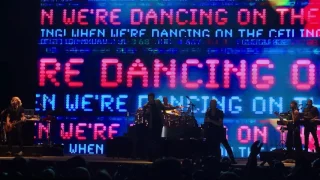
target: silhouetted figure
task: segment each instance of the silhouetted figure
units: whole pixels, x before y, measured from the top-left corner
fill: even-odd
[[[18,151],[17,155],[23,155],[23,137],[22,130],[23,124],[21,123],[25,122],[26,119],[24,113],[24,108],[22,107],[22,103],[19,97],[13,97],[11,100],[11,104],[9,108],[8,107],[6,122],[6,126],[13,130],[8,131],[7,134],[8,150],[7,155],[11,155],[12,153],[12,146],[14,135],[14,131],[16,131],[18,141],[19,145],[19,153]]]
[[[208,133],[206,138],[213,143],[217,142],[215,141],[220,141],[223,145],[227,151],[228,154],[233,164],[236,164],[232,149],[231,148],[226,137],[225,129],[223,126],[224,112],[217,108],[217,104],[216,100],[211,100],[210,102],[210,106],[206,112],[205,115],[205,119],[204,121],[206,125]],[[218,156],[220,156],[221,152],[219,151],[217,155]],[[219,145],[220,147],[220,142]]]
[[[300,124],[299,126],[300,117],[297,103],[296,101],[292,101],[290,104],[291,110],[291,117],[292,122],[287,124],[288,130],[286,142],[287,149],[289,153],[293,151],[293,147],[298,152],[302,151],[302,144],[300,134]]]
[[[317,108],[313,106],[313,104],[312,100],[309,99],[307,102],[307,106],[304,110],[304,117],[305,125],[304,123],[305,130],[304,128],[305,146],[305,151],[308,152],[309,138],[310,132],[313,138],[315,143],[315,145],[314,143],[317,152],[320,153],[319,140],[318,141],[317,130],[317,125],[312,121],[319,118],[319,112]]]
[[[164,122],[164,118],[163,114],[165,113],[165,110],[170,110],[175,108],[173,107],[166,107],[162,104],[160,100],[156,99],[155,98],[155,94],[151,93],[149,94],[148,95],[148,102],[143,108],[143,115],[148,121],[148,135],[147,133],[148,139],[148,144],[149,150],[148,155],[150,160],[159,156],[159,150],[157,147],[161,139],[162,130]]]

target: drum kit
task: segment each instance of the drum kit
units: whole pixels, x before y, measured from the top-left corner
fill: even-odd
[[[193,113],[193,107],[194,105],[190,103],[188,108],[187,106],[186,110],[183,106],[180,106],[175,109],[171,110],[167,110],[163,113],[164,119],[164,126],[167,127],[193,127],[197,126],[196,120]],[[147,119],[143,117],[143,110],[144,109],[140,108],[136,111],[135,116],[135,124],[144,124],[148,125],[148,121]]]
[[[143,108],[138,108],[135,114],[133,115],[135,115],[135,119],[134,124],[137,125],[142,124],[146,124],[147,126],[148,122],[147,119],[144,118],[143,113]]]

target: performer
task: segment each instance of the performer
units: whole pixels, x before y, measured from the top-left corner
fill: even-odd
[[[176,108],[174,107],[166,107],[162,104],[160,100],[156,99],[155,98],[155,94],[153,93],[149,93],[148,96],[148,102],[143,108],[143,116],[148,119],[148,128],[149,148],[151,148],[151,153],[149,150],[149,158],[152,158],[156,155],[152,155],[155,153],[154,150],[156,144],[161,140],[161,136],[164,120],[163,115],[165,112],[165,110],[171,110]]]
[[[163,105],[167,108],[173,108],[173,106],[172,105],[168,103],[168,98],[167,97],[163,97]]]
[[[292,152],[293,148],[295,148],[295,150],[299,152],[302,151],[302,144],[300,134],[300,128],[299,123],[300,117],[297,103],[296,101],[292,101],[290,104],[291,112],[291,122],[289,122],[287,126],[288,128],[288,130],[286,144],[288,152]]]
[[[304,110],[304,118],[305,122],[304,127],[305,127],[304,131],[305,141],[305,151],[308,152],[309,136],[310,132],[315,142],[315,146],[317,153],[320,153],[319,140],[318,142],[317,131],[317,125],[311,121],[319,118],[319,112],[317,108],[313,106],[313,101],[309,99],[307,102],[307,106]]]
[[[19,97],[13,97],[11,100],[11,105],[8,109],[7,111],[6,126],[5,128],[7,132],[8,152],[7,154],[10,155],[12,154],[12,149],[13,131],[11,130],[16,130],[17,132],[18,139],[19,143],[19,153],[16,154],[19,155],[23,155],[23,147],[22,128],[22,122],[25,122],[26,119],[24,113],[24,108],[22,107],[22,103]]]
[[[210,124],[209,131],[216,131],[220,131],[220,137],[215,136],[217,134],[214,134],[208,133],[209,139],[214,138],[220,138],[220,140],[219,146],[221,142],[222,143],[226,150],[233,164],[236,164],[235,158],[234,157],[233,152],[230,146],[226,137],[225,130],[225,129],[223,126],[223,124],[224,112],[217,108],[217,101],[215,100],[211,100],[210,102],[210,106],[207,110],[205,114],[205,124]],[[214,137],[210,137],[210,136],[214,136]]]
[[[163,120],[163,114],[165,114],[165,110],[172,110],[176,108],[172,106],[167,106],[167,107],[162,104],[160,100],[156,99],[155,100],[155,95],[153,93],[149,93],[151,94],[148,94],[148,103],[144,105],[143,110],[143,116],[148,119],[148,126],[150,130],[151,134],[150,134],[154,140],[161,138],[161,134],[163,125],[164,118]]]

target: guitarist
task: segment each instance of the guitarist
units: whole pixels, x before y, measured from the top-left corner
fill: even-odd
[[[292,121],[287,125],[288,129],[286,144],[288,152],[292,152],[294,146],[294,149],[299,152],[302,151],[302,144],[300,134],[300,124],[299,126],[300,117],[297,103],[296,101],[292,101],[290,104],[291,112],[291,119]]]
[[[18,139],[19,143],[19,153],[16,154],[22,156],[23,154],[23,147],[22,128],[22,123],[17,123],[14,127],[13,124],[14,123],[19,121],[24,122],[26,119],[24,115],[24,108],[22,107],[22,103],[19,97],[13,97],[11,100],[11,105],[8,109],[7,112],[6,125],[6,129],[10,129],[12,128],[16,130],[17,132]],[[13,131],[7,131],[7,135],[8,149],[7,155],[11,155],[12,153],[12,147]]]
[[[204,119],[205,125],[207,130],[206,137],[210,141],[216,142],[218,139],[219,145],[222,143],[226,150],[233,164],[236,164],[232,149],[231,148],[226,137],[225,130],[225,129],[223,125],[224,112],[217,108],[217,101],[213,99],[213,100],[210,101],[210,106],[207,110],[205,114],[205,121]],[[219,133],[218,135],[214,132],[218,132]]]
[[[315,142],[315,146],[317,153],[320,153],[319,140],[318,142],[317,131],[317,125],[311,121],[319,118],[319,112],[317,108],[313,106],[313,104],[312,100],[309,99],[307,102],[307,106],[304,110],[304,120],[306,121],[304,125],[305,127],[304,133],[305,139],[305,151],[308,152],[309,136],[310,132]]]

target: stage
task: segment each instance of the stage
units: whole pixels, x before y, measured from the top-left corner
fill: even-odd
[[[153,163],[152,162],[145,160],[138,160],[122,158],[112,158],[99,155],[91,155],[87,156],[82,156],[89,164],[93,164],[97,163],[101,164],[105,164],[132,165],[150,165]],[[75,156],[48,156],[34,157],[29,156],[25,157],[24,158],[30,161],[55,162],[63,162]],[[239,168],[244,168],[247,162],[247,159],[238,159],[236,160],[238,164],[232,165],[232,167]],[[13,159],[15,157],[0,157],[0,161],[9,161]],[[284,163],[285,167],[286,167],[290,168],[294,166],[294,163]],[[259,161],[258,164],[262,164],[262,161]],[[264,166],[269,166],[267,162]]]
[[[104,155],[81,155],[92,167],[101,167],[105,166],[112,167],[119,165],[151,165],[152,162],[142,159],[133,159],[130,143],[127,143],[127,138],[116,138],[113,140],[106,141],[108,148]],[[30,161],[39,164],[48,164],[57,163],[62,164],[69,159],[77,155],[76,154],[70,155],[65,155],[63,152],[63,146],[52,146],[39,145],[35,146],[24,146],[24,157]],[[203,141],[163,141],[175,146],[174,147],[168,146],[169,151],[161,156],[164,157],[175,157],[178,159],[182,160],[188,157],[194,159],[202,158],[204,154],[200,150],[204,147],[200,148]],[[262,151],[258,159],[258,165],[262,164],[267,167],[270,165],[268,163],[274,160],[283,161],[288,158],[286,151],[279,149],[280,150],[268,151]],[[11,156],[6,156],[7,148],[6,146],[0,146],[0,161],[9,163],[15,157]],[[236,168],[244,168],[247,162],[247,158],[237,158],[236,160],[238,164],[231,165]],[[303,156],[311,162],[320,157],[320,154],[314,153],[308,153],[304,152]],[[297,158],[302,155],[293,153],[289,156],[293,159]],[[294,166],[294,163],[284,163],[285,167],[289,168]],[[13,152],[18,152],[19,150],[17,146],[13,146]]]

